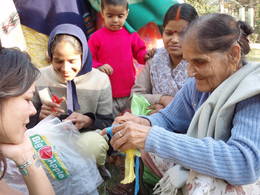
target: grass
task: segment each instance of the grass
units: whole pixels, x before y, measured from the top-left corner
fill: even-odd
[[[112,177],[108,180],[103,182],[99,187],[98,190],[100,195],[108,195],[108,193],[106,189],[109,188],[110,188],[115,185],[119,183],[120,181],[120,177],[119,179],[120,174],[119,169],[116,164],[112,163],[108,163],[107,167],[110,172]]]

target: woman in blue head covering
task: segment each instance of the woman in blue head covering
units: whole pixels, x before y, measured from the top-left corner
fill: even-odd
[[[41,73],[41,77],[37,82],[37,86],[39,98],[35,102],[39,112],[39,121],[51,114],[61,118],[71,120],[80,131],[85,131],[105,128],[111,124],[113,120],[112,109],[112,100],[110,83],[108,77],[104,74],[92,68],[92,61],[90,52],[88,48],[86,37],[82,30],[77,26],[70,24],[62,24],[53,29],[49,37],[48,48],[48,54],[50,59],[51,65],[47,67],[40,69]]]
[[[36,81],[36,86],[37,92],[34,101],[35,106],[38,112],[37,118],[33,118],[30,127],[51,114],[59,118],[72,121],[79,131],[84,132],[78,142],[89,152],[94,152],[97,164],[103,169],[105,162],[108,145],[105,139],[99,133],[93,132],[85,132],[91,130],[102,129],[111,125],[113,121],[112,108],[112,99],[110,82],[108,76],[104,73],[92,68],[92,61],[86,38],[82,30],[77,26],[70,24],[62,24],[54,28],[49,37],[48,49],[48,53],[51,65],[40,69],[41,74],[40,78]]]

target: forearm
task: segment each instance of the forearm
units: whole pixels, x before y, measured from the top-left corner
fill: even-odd
[[[28,167],[28,176],[24,176],[24,179],[29,191],[29,194],[36,195],[54,195],[55,193],[49,180],[44,171],[42,167],[37,167],[35,164],[35,163]]]
[[[171,158],[183,166],[204,174],[223,179],[232,184],[240,185],[255,182],[260,175],[260,135],[259,137],[260,126],[259,122],[260,118],[259,112],[260,106],[259,102],[260,96],[256,96],[237,104],[233,120],[233,126],[231,130],[231,136],[227,142],[216,140],[210,137],[206,137],[202,139],[194,138],[182,134],[178,134],[166,131],[162,128],[154,126],[150,132],[146,141],[145,150],[150,152],[154,152],[163,158]]]
[[[38,160],[33,153],[33,149],[28,149],[30,150],[24,150],[22,154],[13,158],[14,162],[16,163],[17,167],[20,167],[26,164],[28,164],[27,166],[22,169],[21,168],[23,177],[29,192],[29,194],[36,195],[42,195],[46,194],[47,195],[51,195],[55,194],[51,184],[46,175],[43,169],[39,164]]]
[[[197,139],[181,134],[171,133],[159,128],[153,127],[146,142],[145,151],[155,153],[159,156],[163,158],[172,159],[177,163],[185,167],[206,175],[207,175],[223,179],[229,182],[229,183],[238,185],[252,183],[258,178],[259,174],[260,173],[256,174],[255,170],[255,166],[260,162],[259,157],[256,159],[252,156],[248,158],[245,158],[245,153],[241,151],[238,147],[234,146],[228,145],[222,141],[215,141],[211,138]],[[250,150],[248,154],[252,153]],[[246,156],[251,156],[247,154]]]

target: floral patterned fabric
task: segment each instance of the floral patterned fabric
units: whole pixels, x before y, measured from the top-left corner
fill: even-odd
[[[5,0],[3,4],[2,2],[1,8],[0,19],[0,34],[2,46],[7,47],[17,47],[21,49],[22,50],[26,50],[26,45],[23,33],[21,28],[20,19],[18,13],[14,4],[13,0]]]
[[[173,69],[171,64],[172,64],[170,59],[169,54],[165,48],[159,48],[161,49],[157,49],[155,54],[153,58],[148,62],[150,65],[151,81],[153,88],[152,93],[155,94],[160,94],[172,96],[176,96],[175,95],[183,85],[185,81],[187,78],[187,72],[186,70],[187,66],[187,62],[183,60],[174,68]]]
[[[240,185],[236,186],[229,184],[223,180],[211,177],[197,173],[193,171],[190,171],[190,174],[186,183],[186,185],[183,190],[185,195],[259,195],[260,193],[260,179],[256,182],[252,184],[246,185]]]

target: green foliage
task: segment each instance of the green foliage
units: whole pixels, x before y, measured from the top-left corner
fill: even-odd
[[[185,2],[191,4],[194,8],[195,6],[195,8],[199,14],[199,15],[203,15],[209,13],[213,13],[218,11],[218,5],[216,4],[210,4],[208,0],[185,0]]]

